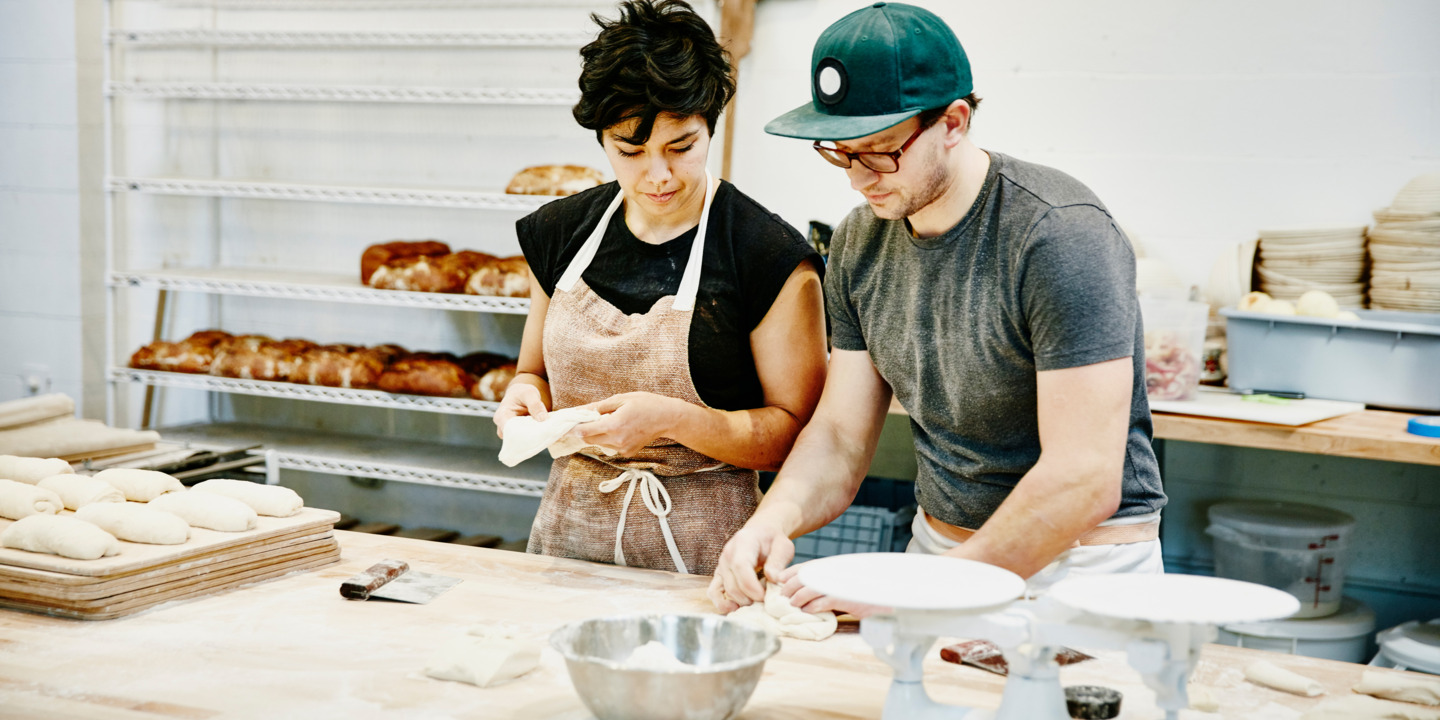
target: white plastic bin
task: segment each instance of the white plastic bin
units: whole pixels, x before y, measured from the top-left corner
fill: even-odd
[[[1353,517],[1337,510],[1304,504],[1269,501],[1220,502],[1209,509],[1210,524],[1205,531],[1214,538],[1215,571],[1217,576],[1262,584],[1289,592],[1301,601],[1301,609],[1294,618],[1322,617],[1339,611],[1347,562],[1347,547],[1354,525]]]
[[[1352,598],[1343,598],[1339,611],[1326,617],[1224,625],[1219,629],[1217,642],[1221,644],[1354,663],[1365,662],[1369,637],[1375,627],[1375,614],[1369,607]]]
[[[1440,619],[1427,622],[1410,621],[1377,634],[1379,652],[1369,665],[1440,675]]]

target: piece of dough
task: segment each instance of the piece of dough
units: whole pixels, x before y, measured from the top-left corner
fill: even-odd
[[[1245,678],[1250,682],[1297,695],[1313,697],[1325,694],[1324,686],[1317,681],[1282,668],[1268,661],[1262,660],[1250,664],[1244,670]]]
[[[0,455],[0,479],[6,479],[29,484],[34,484],[45,478],[61,474],[70,474],[74,472],[70,464],[62,459],[54,458],[44,458],[24,457],[9,455]]]
[[[19,520],[0,533],[0,546],[35,552],[52,554],[74,559],[91,560],[121,553],[120,544],[116,538],[93,524],[68,516],[44,515],[33,515]]]
[[[468,635],[453,639],[445,644],[427,664],[424,673],[431,678],[469,683],[481,687],[489,687],[526,674],[538,665],[540,657],[540,645],[532,641],[503,638],[476,638]]]
[[[0,479],[0,517],[17,520],[35,514],[56,514],[64,507],[62,499],[53,491],[30,484],[11,480]]]
[[[49,477],[38,482],[37,487],[48,489],[60,497],[66,509],[75,510],[93,503],[125,503],[124,494],[116,487],[105,481],[77,474],[62,474]]]
[[[127,500],[135,502],[149,502],[166,493],[184,491],[185,487],[179,480],[167,474],[156,471],[133,469],[121,469],[117,468],[104,470],[94,475],[95,478],[112,484],[123,492]]]
[[[663,642],[653,640],[636,648],[622,664],[625,669],[661,672],[667,672],[677,670],[693,670],[695,666],[680,660]]]
[[[552,456],[559,457],[573,453],[586,445],[576,437],[562,444],[562,438],[578,424],[597,420],[602,416],[596,411],[578,408],[566,408],[549,412],[543,421],[538,421],[527,415],[515,417],[507,422],[504,429],[505,435],[498,457],[503,464],[512,467],[552,446]]]
[[[1301,715],[1300,720],[1440,720],[1440,709],[1431,708],[1410,704],[1381,700],[1365,695],[1351,695],[1340,698],[1328,699]]]
[[[164,494],[149,502],[150,507],[175,514],[191,526],[226,532],[236,532],[254,529],[257,524],[257,516],[254,510],[241,501],[213,493],[187,492]]]
[[[239,500],[249,506],[259,515],[274,517],[288,517],[299,512],[303,505],[303,500],[295,491],[281,486],[261,484],[244,480],[224,479],[213,479],[201,482],[193,487],[193,491],[209,492]]]
[[[790,604],[790,599],[784,596],[780,585],[767,583],[765,602],[740,608],[729,614],[729,618],[784,636],[816,641],[822,640],[834,634],[839,625],[834,612],[808,613]]]
[[[1355,692],[1387,699],[1433,706],[1440,705],[1440,679],[1428,680],[1398,673],[1367,670],[1363,675],[1360,683],[1353,688]]]
[[[1219,698],[1216,689],[1208,686],[1191,684],[1187,686],[1187,694],[1190,708],[1201,712],[1212,713],[1218,712],[1220,708]]]
[[[188,540],[190,529],[188,523],[175,514],[156,509],[145,504],[122,502],[115,503],[96,503],[83,507],[76,512],[74,517],[93,524],[123,540],[140,543],[168,545],[181,544]]]

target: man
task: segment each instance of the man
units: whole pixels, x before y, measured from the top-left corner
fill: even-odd
[[[1133,251],[1104,206],[1085,186],[1055,170],[980,149],[966,136],[977,105],[967,56],[950,28],[930,11],[897,3],[876,3],[839,20],[821,35],[812,55],[812,102],[776,119],[765,128],[772,134],[814,140],[820,156],[845,170],[864,200],[834,233],[825,286],[833,349],[822,400],[754,516],[725,546],[709,594],[722,613],[764,599],[757,567],[808,612],[837,609],[833,601],[798,586],[791,539],[823,526],[846,509],[864,478],[893,394],[909,413],[916,444],[918,514],[910,549],[994,563],[1026,578],[1033,593],[1073,572],[1162,572],[1157,524],[1165,499],[1151,442],[1151,422],[1144,384],[1143,335],[1135,292]]]

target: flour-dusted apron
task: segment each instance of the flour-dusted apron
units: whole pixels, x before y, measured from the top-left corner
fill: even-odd
[[[699,574],[712,574],[724,544],[752,515],[760,500],[757,473],[718,461],[663,437],[632,456],[606,456],[595,447],[555,460],[533,527],[527,549],[532,553]],[[709,175],[699,227],[677,293],[658,300],[647,313],[627,315],[597,295],[580,277],[593,259],[614,213],[623,205],[623,191],[618,194],[556,285],[544,323],[545,364],[555,409],[591,403],[625,392],[646,391],[705,406],[692,382],[689,364],[689,331],[698,288],[714,184]]]

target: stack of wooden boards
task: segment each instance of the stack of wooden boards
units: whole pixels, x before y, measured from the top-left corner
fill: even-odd
[[[0,403],[0,454],[42,457],[57,457],[73,462],[81,460],[114,456],[154,448],[159,436],[156,432],[111,428],[101,422],[74,417],[75,407],[72,399],[62,394],[49,394]]]
[[[320,567],[339,561],[339,547],[332,530],[340,514],[324,509],[304,508],[298,513],[286,518],[259,517],[256,529],[239,532],[220,532],[194,527],[187,542],[179,545],[151,545],[121,541],[121,554],[87,561],[0,547],[0,606],[70,618],[100,620],[129,615],[165,602],[197,597],[299,571]],[[0,519],[0,532],[15,521]]]

